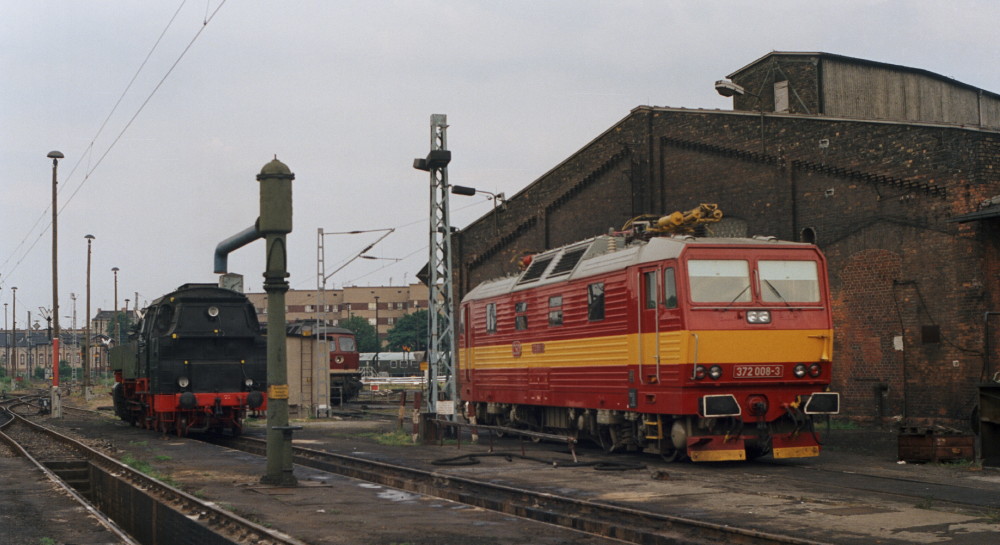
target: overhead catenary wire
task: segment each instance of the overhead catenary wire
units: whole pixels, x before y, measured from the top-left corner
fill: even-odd
[[[58,210],[56,215],[62,213],[118,143],[201,35],[208,24],[218,13],[227,0],[222,0],[210,14],[206,5],[206,16],[198,30],[165,73],[112,141],[92,166],[88,164],[84,177]],[[130,89],[188,0],[182,0],[180,5],[173,15],[106,118],[97,131],[85,151],[81,153],[58,193],[62,193],[85,158],[89,159],[96,141]],[[15,257],[31,238],[32,233],[45,218],[49,217],[50,206],[46,206],[39,218],[32,226],[15,249],[0,266],[4,271],[0,275],[3,280],[15,272],[52,225],[50,220],[8,271],[6,268],[11,259]],[[0,280],[0,286],[4,285]]]

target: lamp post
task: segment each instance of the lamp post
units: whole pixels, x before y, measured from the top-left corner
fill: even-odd
[[[64,154],[58,151],[51,151],[46,156],[52,159],[52,280],[53,305],[52,312],[53,327],[52,331],[53,371],[52,396],[52,417],[61,417],[61,406],[59,402],[59,357],[60,335],[58,289],[58,274],[57,219],[58,215],[57,200],[57,180],[58,160],[64,158]]]
[[[13,344],[14,351],[13,373],[16,377],[17,362],[18,358],[16,336],[16,295],[17,287],[12,287],[12,337],[11,341]]]
[[[119,313],[118,300],[118,275],[119,267],[114,267],[110,270],[112,270],[114,274],[114,315],[116,323],[119,323],[118,317]],[[120,323],[118,328],[116,326],[117,334],[115,338],[116,343],[120,343]]]
[[[10,366],[10,376],[14,376],[13,367],[10,361],[10,340],[11,338],[8,327],[8,303],[4,303],[4,331],[7,338],[5,344],[5,367]]]
[[[87,241],[87,258],[86,281],[86,318],[84,348],[83,360],[84,388],[84,396],[86,400],[90,400],[90,369],[91,315],[91,266],[92,242],[95,238],[93,235],[89,234],[84,237]]]
[[[762,97],[745,89],[745,88],[731,81],[725,80],[718,80],[715,84],[715,88],[719,95],[729,98],[736,96],[749,95],[755,97],[757,101],[760,118],[760,127],[761,153],[765,155],[766,149],[764,131],[764,114]]]
[[[381,342],[379,330],[379,304],[380,296],[374,296],[375,304],[375,322],[376,344],[376,350],[375,357],[373,361],[373,365],[377,366],[381,347]]]

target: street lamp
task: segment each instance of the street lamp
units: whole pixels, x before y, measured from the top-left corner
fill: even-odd
[[[13,363],[14,375],[16,375],[17,362],[18,358],[17,348],[16,333],[16,297],[17,287],[12,287],[12,338],[14,357],[15,362]]]
[[[58,394],[59,382],[59,354],[60,336],[58,290],[58,274],[57,223],[58,210],[57,205],[57,178],[58,160],[64,158],[64,154],[58,151],[51,151],[46,156],[52,159],[52,274],[53,306],[52,310],[53,326],[52,348],[53,352],[52,415],[54,417],[61,417],[61,407]]]
[[[95,238],[93,235],[89,234],[84,237],[87,241],[87,259],[86,282],[86,319],[83,363],[84,383],[84,395],[86,400],[89,400],[90,392],[90,362],[91,320],[91,266],[92,242]]]
[[[374,296],[375,304],[375,322],[376,344],[376,351],[375,356],[373,360],[373,365],[376,366],[378,365],[380,349],[381,349],[381,341],[379,331],[379,304],[380,296]]]
[[[478,193],[487,195],[487,199],[493,201],[493,213],[495,226],[495,230],[498,234],[499,230],[497,211],[498,203],[501,211],[505,211],[507,202],[503,193],[494,193],[470,187],[457,185],[452,185],[451,190],[452,194],[467,196],[473,196]]]
[[[112,270],[114,274],[114,316],[116,321],[119,325],[117,329],[116,343],[121,343],[120,335],[120,323],[118,319],[119,314],[118,299],[118,275],[119,267],[114,267],[110,270]]]
[[[10,361],[10,340],[11,338],[8,327],[8,303],[4,303],[4,330],[6,338],[5,347],[5,357],[4,359],[5,367],[10,366],[10,376],[14,376],[14,369]]]
[[[715,88],[718,94],[728,98],[738,96],[749,95],[756,98],[760,117],[760,127],[761,153],[765,154],[764,119],[763,102],[762,97],[747,90],[743,87],[729,80],[718,80],[715,84]]]

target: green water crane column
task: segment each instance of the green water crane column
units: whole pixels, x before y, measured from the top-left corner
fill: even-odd
[[[261,483],[282,486],[295,486],[297,481],[293,473],[292,452],[292,431],[302,428],[288,424],[288,394],[286,338],[285,294],[289,288],[287,266],[286,235],[292,231],[292,183],[294,175],[287,166],[275,159],[263,167],[257,179],[260,183],[260,216],[255,229],[266,241],[266,268],[264,274],[264,287],[268,301],[267,339],[268,387],[267,431],[267,471]]]

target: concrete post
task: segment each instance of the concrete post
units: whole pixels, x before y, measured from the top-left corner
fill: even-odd
[[[257,230],[266,240],[266,268],[264,274],[264,288],[268,298],[268,321],[267,350],[268,372],[267,447],[267,471],[261,483],[282,486],[295,486],[297,481],[293,473],[292,454],[292,431],[301,427],[288,425],[288,402],[289,392],[287,376],[285,294],[289,288],[287,266],[286,235],[292,231],[292,194],[291,185],[294,175],[287,166],[275,159],[263,167],[257,178],[260,183],[260,216],[257,223]]]

